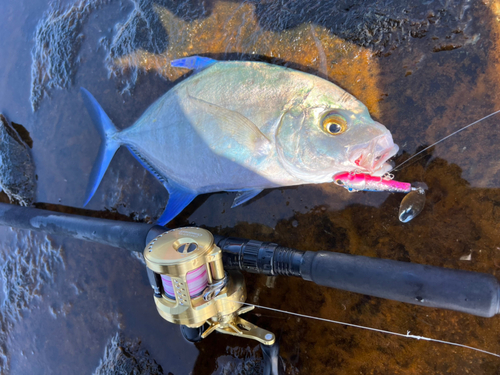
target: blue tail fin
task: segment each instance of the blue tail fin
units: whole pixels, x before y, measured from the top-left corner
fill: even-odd
[[[93,196],[97,189],[109,165],[111,160],[121,144],[114,136],[119,132],[104,111],[94,97],[85,89],[81,88],[82,95],[85,105],[94,124],[101,137],[101,143],[96,163],[94,165],[90,177],[86,193],[84,206],[86,206]]]

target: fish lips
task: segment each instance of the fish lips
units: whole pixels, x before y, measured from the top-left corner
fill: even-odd
[[[380,158],[380,159],[375,162],[372,169],[368,171],[370,175],[377,176],[382,176],[393,169],[393,164],[388,160],[396,155],[399,150],[398,146],[394,144],[392,148],[386,151]]]
[[[361,172],[367,173],[373,176],[382,176],[391,170],[393,166],[387,161],[397,154],[399,147],[393,143],[391,135],[380,137],[374,141],[367,144],[356,145],[348,150],[348,159],[351,163],[352,169]]]

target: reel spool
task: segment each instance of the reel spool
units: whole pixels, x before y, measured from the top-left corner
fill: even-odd
[[[238,316],[251,310],[253,306],[242,307],[242,302],[246,301],[246,290],[243,276],[237,271],[224,272],[221,249],[215,245],[213,235],[206,230],[194,227],[170,230],[154,238],[145,248],[144,253],[149,279],[154,291],[154,300],[159,314],[166,320],[172,323],[184,325],[190,328],[202,328],[205,324],[209,325],[200,336],[204,338],[215,330],[222,333],[254,339],[265,345],[272,345],[275,340],[274,334],[258,327]]]

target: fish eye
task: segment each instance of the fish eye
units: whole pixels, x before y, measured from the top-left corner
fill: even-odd
[[[347,129],[347,122],[344,117],[337,113],[332,113],[334,114],[329,114],[324,117],[322,121],[323,130],[327,133],[333,135],[338,135],[344,133]]]

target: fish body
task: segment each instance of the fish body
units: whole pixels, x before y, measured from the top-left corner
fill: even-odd
[[[23,206],[29,206],[34,202],[35,198],[36,185],[35,180],[35,169],[28,147],[14,128],[4,115],[0,114],[0,191],[2,190],[8,195],[10,202],[16,202]]]
[[[356,170],[373,175],[382,175],[391,168],[386,161],[398,151],[389,131],[371,118],[366,107],[351,95],[332,83],[315,76],[283,67],[257,62],[224,62],[198,57],[175,60],[171,65],[196,70],[195,74],[177,85],[161,97],[130,127],[119,133],[97,102],[86,90],[82,89],[84,100],[97,128],[104,140],[87,189],[87,202],[91,199],[113,155],[121,145],[125,145],[140,162],[163,183],[169,192],[167,207],[159,221],[162,225],[174,217],[199,194],[223,191],[238,191],[233,207],[243,203],[267,188],[315,183],[332,182],[334,175],[340,172]]]

